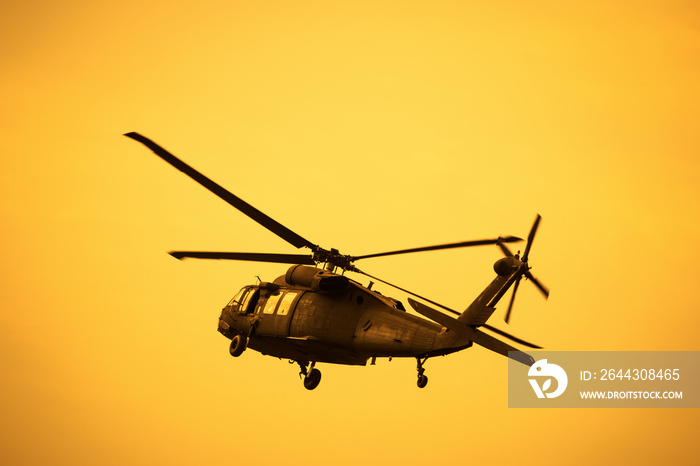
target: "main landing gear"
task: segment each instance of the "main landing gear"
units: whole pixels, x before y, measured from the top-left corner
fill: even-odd
[[[423,364],[427,361],[428,357],[425,357],[422,361],[421,358],[417,358],[417,366],[418,376],[417,385],[419,388],[423,388],[427,385],[428,381],[428,376],[424,375],[424,371]]]
[[[319,384],[321,380],[321,372],[317,369],[314,368],[315,362],[311,362],[309,367],[309,363],[305,361],[297,361],[301,369],[300,376],[304,376],[303,382],[304,386],[307,390],[312,390],[316,388]]]

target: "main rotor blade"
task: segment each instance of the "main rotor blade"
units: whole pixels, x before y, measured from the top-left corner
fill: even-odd
[[[545,297],[546,298],[548,298],[549,294],[549,289],[545,286],[534,277],[530,272],[526,272],[525,275],[540,291]]]
[[[502,242],[504,241],[501,241],[497,242],[497,244],[501,249],[503,251],[504,255],[508,257],[512,257],[513,255],[509,248]]]
[[[296,264],[315,265],[315,263],[310,255],[294,254],[247,253],[221,252],[187,251],[170,251],[170,255],[180,260],[188,258],[226,260],[234,260]]]
[[[484,323],[481,327],[483,327],[491,331],[509,339],[524,346],[526,346],[535,349],[543,349],[542,347],[526,341],[512,335],[504,331]]]
[[[406,293],[419,298],[434,305],[439,307],[452,313],[460,316],[459,312],[431,300],[420,295],[388,282],[384,280],[374,276],[355,268],[353,271],[364,275],[368,277],[383,283]]]
[[[399,250],[352,257],[352,261],[362,259],[410,253],[446,249],[466,247],[485,245],[498,244],[521,241],[523,239],[513,236],[509,236],[500,238],[468,241],[452,243],[423,247]]]
[[[297,248],[308,247],[315,251],[317,246],[289,229],[252,206],[236,196],[207,177],[194,169],[151,140],[135,132],[131,132],[124,135],[143,144],[151,150],[162,159],[187,175],[204,187],[261,225]]]
[[[531,249],[534,238],[541,220],[541,216],[538,214],[528,236],[526,247],[521,260],[524,262],[527,262],[530,249]]]

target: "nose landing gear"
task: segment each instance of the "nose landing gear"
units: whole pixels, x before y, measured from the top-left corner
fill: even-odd
[[[240,334],[236,334],[232,339],[229,349],[230,353],[233,357],[238,357],[244,352],[247,347],[248,337]]]

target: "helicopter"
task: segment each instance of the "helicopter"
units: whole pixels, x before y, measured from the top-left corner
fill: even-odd
[[[487,324],[498,303],[512,286],[513,291],[505,318],[508,324],[521,278],[525,277],[547,298],[550,291],[530,273],[529,254],[542,216],[538,214],[530,230],[523,254],[513,254],[506,244],[522,241],[519,237],[509,236],[444,244],[355,256],[341,254],[336,248],[326,249],[304,238],[228,191],[151,140],[133,131],[126,136],[144,145],[165,161],[259,224],[298,249],[307,248],[311,253],[301,254],[197,251],[170,251],[170,255],[180,260],[189,258],[249,261],[292,264],[285,274],[270,282],[261,282],[241,288],[222,310],[218,322],[218,331],[230,341],[229,353],[238,358],[248,349],[299,364],[304,388],[314,390],[321,382],[321,371],[314,365],[321,363],[365,366],[370,359],[373,366],[378,358],[415,358],[417,362],[417,387],[424,388],[428,382],[424,365],[429,358],[451,354],[471,347],[474,343],[529,366],[535,363],[533,357],[482,330],[486,329],[523,346],[536,349],[540,347]],[[483,245],[497,245],[505,255],[494,263],[495,278],[462,313],[360,270],[354,263],[369,258]],[[404,292],[420,300],[408,298],[408,303],[421,317],[409,313],[400,301],[373,290],[373,280],[366,286],[346,276],[345,272],[360,274]]]

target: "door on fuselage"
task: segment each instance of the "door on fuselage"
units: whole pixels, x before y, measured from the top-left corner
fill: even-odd
[[[276,290],[268,296],[265,302],[258,306],[255,312],[261,317],[256,330],[257,335],[267,336],[287,337],[289,334],[290,321],[294,313],[295,307],[304,291],[296,290]]]
[[[252,314],[254,311],[260,295],[260,290],[256,287],[248,286],[241,289],[236,295],[228,304],[225,309],[232,314]]]

